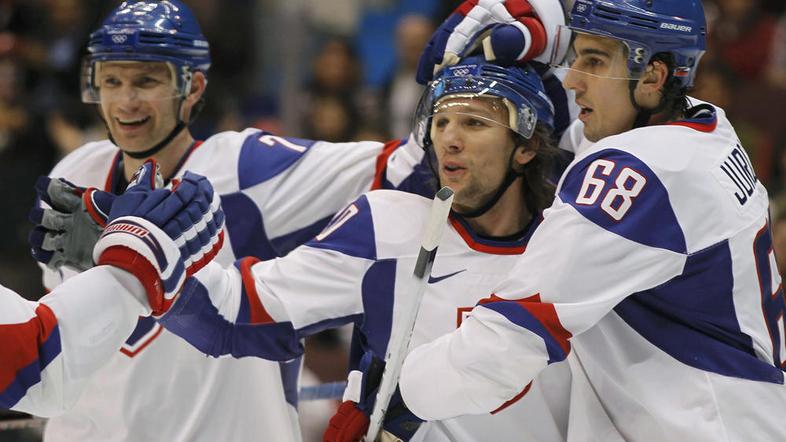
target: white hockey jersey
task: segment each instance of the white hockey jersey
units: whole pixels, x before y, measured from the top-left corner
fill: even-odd
[[[298,440],[296,405],[299,362],[278,363],[257,359],[234,360],[209,358],[160,326],[151,318],[141,318],[135,330],[107,366],[100,370],[73,409],[64,415],[50,420],[45,433],[45,441],[245,441],[258,440],[261,434],[274,434],[277,441]],[[397,149],[404,142],[334,144],[274,136],[254,129],[220,133],[193,147],[180,163],[178,175],[186,169],[207,176],[221,197],[226,219],[227,241],[215,260],[222,265],[231,265],[237,257],[252,256],[267,259],[284,254],[317,233],[339,209],[371,187],[400,186],[417,192],[423,180],[411,180],[412,172],[419,173],[422,150],[413,143]],[[55,166],[51,176],[66,178],[77,185],[94,186],[117,193],[124,188],[119,150],[108,141],[86,144]],[[67,269],[59,274],[45,269],[45,284],[52,288],[68,275]]]
[[[703,102],[691,109],[690,119],[667,125],[645,127],[605,139],[579,150],[559,185],[557,201],[546,212],[526,251],[505,281],[495,287],[457,331],[413,350],[404,364],[400,386],[406,404],[421,418],[438,419],[493,410],[522,388],[547,365],[564,359],[572,350],[574,389],[571,393],[569,440],[615,440],[766,441],[786,440],[786,429],[779,411],[786,407],[784,380],[784,298],[773,255],[766,190],[757,179],[748,158],[723,111]],[[591,403],[601,404],[600,420],[580,413]]]
[[[212,263],[190,281],[178,300],[159,322],[209,355],[255,356],[278,360],[297,358],[303,350],[300,338],[324,329],[354,322],[357,341],[377,355],[384,355],[400,308],[409,295],[407,281],[413,271],[431,200],[404,192],[380,190],[362,196],[334,218],[331,224],[312,240],[283,258],[261,262],[248,258],[238,261],[235,268],[225,269]],[[412,346],[425,343],[456,329],[479,299],[477,294],[489,291],[513,268],[539,221],[538,215],[516,241],[496,241],[477,237],[460,217],[452,217],[439,249],[412,335]],[[566,415],[553,411],[568,403],[568,366],[557,365],[544,372],[524,399],[519,400],[527,388],[526,384],[497,406],[493,415],[472,416],[423,424],[413,440],[441,441],[520,440],[551,441],[565,440]]]
[[[151,313],[146,298],[136,277],[124,271],[106,266],[99,266],[67,282],[37,302],[27,301],[9,289],[0,286],[0,408],[10,408],[42,416],[50,416],[63,412],[73,404],[91,376],[115,354],[136,324],[136,316]],[[117,296],[117,292],[139,293],[139,298],[127,295]]]

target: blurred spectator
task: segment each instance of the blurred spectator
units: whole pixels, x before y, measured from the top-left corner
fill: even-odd
[[[358,121],[357,111],[350,100],[341,95],[320,95],[312,98],[310,109],[305,115],[304,125],[306,138],[334,142],[342,142],[354,139]]]
[[[777,24],[773,40],[773,46],[767,69],[767,74],[770,84],[774,87],[786,90],[786,14],[780,18]]]
[[[433,22],[427,17],[419,15],[408,15],[401,18],[397,25],[396,37],[397,62],[395,71],[385,86],[383,97],[384,118],[390,133],[394,136],[404,136],[411,131],[412,116],[424,88],[415,81],[416,68],[422,51],[429,39],[435,28]]]
[[[761,0],[716,0],[719,15],[710,26],[709,41],[709,51],[716,51],[715,55],[725,62],[734,72],[738,76],[746,80],[757,80],[763,76],[773,47],[776,25],[776,18],[762,10]]]
[[[3,214],[0,218],[0,229],[4,232],[3,239],[0,243],[0,277],[5,285],[29,297],[39,296],[42,292],[37,270],[28,252],[27,235],[30,228],[27,218],[27,213],[34,200],[35,194],[33,188],[38,175],[47,173],[53,165],[55,157],[54,149],[45,131],[41,130],[44,125],[43,118],[28,108],[25,93],[23,70],[18,61],[9,57],[2,57],[0,61],[0,189],[4,189]]]
[[[297,101],[301,119],[301,135],[307,138],[338,142],[351,140],[357,127],[361,125],[360,116],[366,117],[371,113],[366,111],[368,107],[366,95],[361,86],[362,73],[356,53],[348,40],[338,37],[331,37],[322,44],[318,53],[313,59],[310,79]]]

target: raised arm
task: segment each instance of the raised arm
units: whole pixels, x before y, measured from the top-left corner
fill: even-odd
[[[215,264],[209,266],[188,282],[184,291],[169,313],[159,320],[162,325],[208,355],[215,356],[230,355],[234,357],[254,356],[274,360],[289,360],[302,354],[301,338],[327,328],[336,327],[359,319],[364,311],[364,299],[371,270],[376,261],[376,247],[371,209],[364,195],[339,213],[320,234],[285,257],[267,261],[244,257],[226,270]]]
[[[404,365],[400,385],[405,404],[419,417],[429,420],[444,419],[465,414],[479,414],[493,410],[512,398],[548,364],[564,360],[571,348],[570,339],[594,325],[627,296],[659,285],[681,274],[686,262],[685,240],[664,188],[654,173],[643,163],[625,153],[609,150],[588,157],[574,165],[565,177],[555,203],[544,215],[544,220],[528,244],[527,250],[511,274],[490,297],[481,301],[457,331],[413,350]],[[641,218],[651,221],[642,225]]]

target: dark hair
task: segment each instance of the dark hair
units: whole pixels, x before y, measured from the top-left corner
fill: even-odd
[[[687,110],[689,106],[687,96],[688,88],[683,86],[679,79],[674,76],[674,71],[676,67],[673,54],[665,52],[661,52],[654,55],[650,60],[649,65],[657,61],[665,64],[669,73],[666,81],[662,89],[662,96],[661,101],[653,113],[660,112],[666,112],[672,118],[678,117],[684,114]]]
[[[521,135],[515,134],[515,142],[517,146],[525,146],[525,150],[536,152],[535,157],[525,165],[520,173],[523,179],[525,205],[533,215],[541,212],[552,204],[556,187],[552,180],[552,175],[554,171],[554,163],[559,151],[552,129],[541,123],[538,123],[530,140],[524,139]]]

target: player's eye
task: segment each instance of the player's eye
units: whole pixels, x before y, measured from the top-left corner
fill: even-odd
[[[480,118],[471,117],[466,119],[464,123],[466,126],[478,128],[484,127],[488,127],[489,125],[485,120]]]
[[[449,119],[444,116],[435,116],[433,122],[434,126],[441,129],[447,126],[449,122]]]
[[[112,88],[120,86],[121,83],[120,80],[114,77],[105,77],[100,80],[100,86],[103,87],[108,88]]]
[[[134,83],[136,87],[146,88],[150,88],[158,86],[162,82],[156,78],[149,76],[144,76],[136,79]]]

